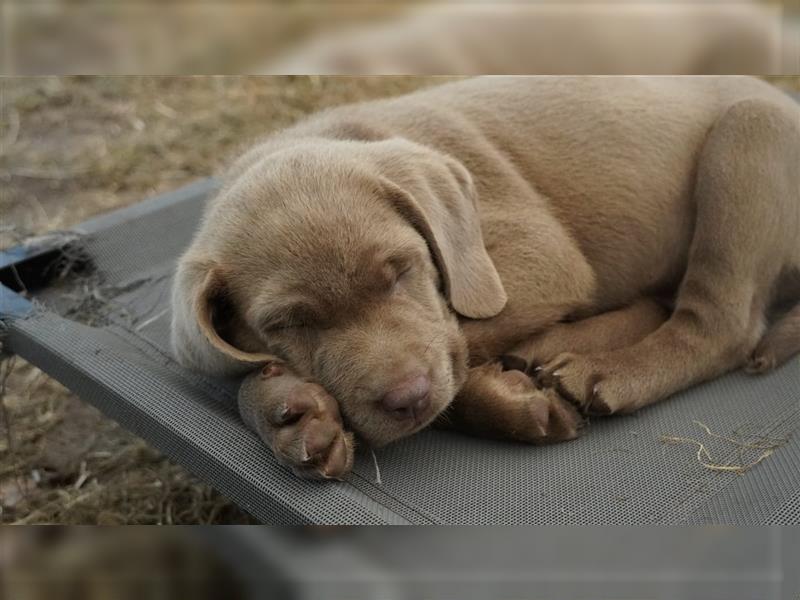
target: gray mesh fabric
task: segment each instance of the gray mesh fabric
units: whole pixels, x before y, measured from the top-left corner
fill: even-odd
[[[216,380],[185,371],[170,358],[168,346],[169,290],[176,259],[195,231],[205,201],[216,185],[208,180],[121,212],[83,224],[84,246],[97,268],[93,276],[44,289],[38,299],[48,308],[11,322],[8,337],[12,350],[38,365],[96,406],[205,479],[262,521],[278,523],[619,524],[664,523],[800,523],[800,441],[790,435],[800,423],[800,360],[795,359],[768,377],[750,378],[738,372],[688,391],[634,415],[595,421],[583,438],[567,444],[539,447],[480,440],[449,432],[426,431],[377,452],[383,483],[376,485],[372,458],[360,452],[353,475],[344,483],[303,482],[281,467],[257,438],[244,427],[235,410],[236,382]],[[729,442],[706,435],[694,420],[725,436],[741,429],[753,437],[790,438],[768,458],[743,475],[709,470],[698,463],[693,446],[663,444],[662,435],[700,439],[717,462],[739,461],[738,452]],[[95,285],[95,304],[74,311],[75,290]],[[745,462],[759,454],[748,452]]]

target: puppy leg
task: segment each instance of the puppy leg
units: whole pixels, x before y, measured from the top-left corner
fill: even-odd
[[[440,427],[459,430],[476,436],[519,441],[536,444],[544,444],[570,440],[578,436],[584,423],[583,419],[574,408],[553,390],[538,390],[529,377],[520,371],[504,371],[498,362],[470,369],[466,382],[445,414],[435,423]]]
[[[512,349],[501,359],[507,369],[517,369],[536,376],[543,366],[562,353],[569,352],[584,354],[615,350],[636,343],[654,331],[666,321],[669,312],[655,300],[644,298],[627,307],[577,321],[558,323]]]
[[[342,477],[352,469],[354,454],[353,434],[345,432],[337,403],[321,386],[304,380],[288,370],[285,365],[273,363],[247,377],[241,385],[238,398],[240,414],[247,425],[267,443],[281,462],[291,467],[295,473],[303,477],[329,479]]]
[[[564,354],[543,368],[558,390],[594,415],[633,411],[687,387],[744,365],[763,333],[764,312],[775,280],[796,253],[798,230],[797,192],[800,187],[800,129],[795,116],[763,100],[746,100],[730,108],[712,128],[700,158],[695,196],[697,207],[696,225],[686,274],[680,288],[674,312],[663,326],[636,344],[612,352],[586,355]]]

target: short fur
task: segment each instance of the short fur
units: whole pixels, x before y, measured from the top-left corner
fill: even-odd
[[[174,290],[173,337],[176,356],[187,366],[215,374],[243,373],[265,362],[284,362],[304,381],[319,383],[337,402],[343,427],[375,446],[393,441],[434,422],[483,435],[542,443],[577,437],[584,415],[632,411],[694,384],[747,364],[756,372],[772,368],[800,350],[800,107],[761,80],[746,78],[482,78],[443,85],[402,97],[342,107],[320,113],[261,142],[233,165],[226,186],[211,204],[195,240],[180,262]],[[387,417],[377,401],[408,374],[423,371],[431,377],[430,408],[407,424]],[[287,398],[266,394],[259,402],[284,406]],[[780,301],[783,314],[770,326],[771,311]],[[293,435],[303,441],[303,420]]]

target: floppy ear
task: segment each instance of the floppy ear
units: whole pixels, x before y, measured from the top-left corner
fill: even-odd
[[[484,246],[477,209],[476,193],[470,174],[460,162],[443,154],[404,140],[389,140],[377,143],[384,146],[379,159],[384,191],[393,205],[417,230],[425,239],[442,278],[446,295],[453,309],[463,316],[474,318],[487,318],[497,315],[507,303],[507,296],[499,276]]]
[[[185,366],[215,375],[237,375],[252,369],[256,365],[268,362],[279,362],[278,357],[268,354],[247,352],[235,346],[230,338],[237,316],[226,285],[223,273],[214,261],[186,258],[180,262],[173,291],[172,305],[173,309],[172,336],[173,351],[180,362]]]

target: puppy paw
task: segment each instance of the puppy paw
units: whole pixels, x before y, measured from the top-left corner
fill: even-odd
[[[464,391],[467,395],[468,406],[462,406],[462,410],[469,411],[468,419],[473,432],[490,437],[520,441],[535,444],[549,444],[575,439],[581,434],[585,421],[578,411],[551,389],[545,390],[537,389],[530,377],[519,370],[501,370],[500,365],[492,365],[474,370]]]
[[[284,365],[272,363],[246,378],[240,387],[239,396],[240,413],[245,421],[271,448],[278,459],[291,468],[299,476],[316,479],[340,479],[352,469],[354,457],[354,440],[352,434],[345,431],[337,402],[318,384],[305,381],[286,369]]]
[[[744,368],[745,372],[749,374],[756,375],[764,374],[773,370],[777,367],[778,361],[774,354],[768,351],[756,351],[748,360]]]
[[[553,389],[575,406],[581,413],[594,416],[603,416],[621,412],[630,412],[636,408],[635,403],[621,378],[617,377],[599,361],[590,357],[569,353],[563,353],[542,367],[536,374],[538,384],[545,388]]]

